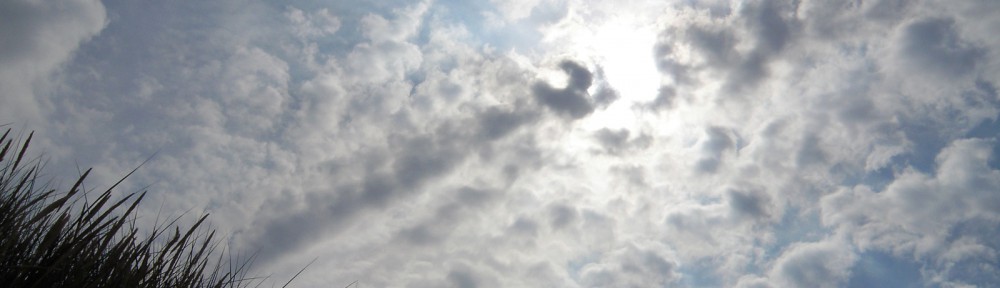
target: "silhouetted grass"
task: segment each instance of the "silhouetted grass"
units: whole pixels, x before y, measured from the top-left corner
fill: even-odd
[[[141,230],[136,227],[134,213],[146,193],[132,193],[113,201],[112,192],[128,175],[123,178],[95,198],[87,197],[82,185],[90,171],[83,172],[68,191],[58,192],[39,180],[41,161],[24,159],[33,134],[29,134],[23,142],[14,140],[9,128],[0,139],[0,253],[0,286],[11,287],[245,287],[258,280],[245,277],[250,259],[236,263],[220,254],[216,256],[215,232],[199,229],[208,215],[202,216],[191,228],[183,229],[175,225],[176,219],[164,225]]]

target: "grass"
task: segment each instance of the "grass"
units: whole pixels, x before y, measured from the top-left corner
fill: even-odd
[[[94,198],[82,187],[90,169],[82,173],[69,190],[58,192],[40,179],[41,161],[25,159],[33,132],[22,141],[11,134],[11,129],[7,129],[0,138],[0,251],[0,282],[7,287],[246,287],[261,279],[245,277],[251,258],[241,262],[225,257],[225,253],[216,253],[217,243],[215,231],[206,231],[202,226],[208,215],[203,216],[187,229],[176,225],[178,219],[147,229],[137,228],[134,213],[146,192],[128,194],[114,201],[112,192],[128,175]]]

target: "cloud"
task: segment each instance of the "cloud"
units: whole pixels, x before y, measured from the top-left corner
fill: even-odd
[[[505,111],[496,107],[490,107],[478,117],[479,133],[483,140],[489,141],[499,139],[513,132],[521,126],[535,120],[536,116],[533,111]]]
[[[7,124],[17,122],[23,124],[44,125],[50,113],[51,102],[49,95],[55,88],[49,81],[72,56],[79,47],[96,35],[106,26],[107,16],[104,6],[98,1],[79,0],[63,2],[57,5],[35,1],[6,1],[0,5],[0,72],[0,93],[4,103],[0,109],[0,123]],[[48,141],[42,139],[43,146]]]
[[[536,7],[541,4],[541,0],[495,0],[491,1],[505,18],[509,20],[519,20],[530,16]]]
[[[305,39],[327,36],[336,33],[342,25],[339,19],[331,14],[328,9],[322,8],[315,12],[306,12],[294,7],[288,7],[285,13],[285,17],[295,26],[293,29],[294,35],[300,38]]]
[[[564,61],[559,64],[560,69],[567,73],[569,77],[568,83],[565,88],[555,88],[544,82],[539,82],[532,87],[532,92],[536,99],[544,106],[563,116],[573,119],[578,119],[588,115],[595,110],[591,102],[587,90],[593,82],[593,76],[591,72],[579,64],[571,61]]]
[[[330,62],[370,63],[369,58],[389,65],[376,65],[357,72],[345,71],[336,66],[330,66],[305,82],[307,101],[315,101],[306,117],[318,117],[294,129],[306,139],[316,136],[315,131],[323,131],[343,137],[339,142],[355,145],[347,151],[327,151],[327,138],[319,138],[316,142],[300,141],[301,149],[325,160],[331,168],[316,176],[326,178],[292,199],[292,209],[285,203],[264,206],[266,213],[240,233],[244,248],[261,251],[260,258],[266,262],[313,247],[310,239],[342,237],[356,223],[423,197],[441,197],[440,189],[448,190],[451,185],[462,185],[474,190],[506,185],[517,178],[520,170],[529,169],[535,147],[529,142],[510,142],[510,138],[523,139],[532,135],[519,132],[536,124],[541,110],[525,97],[529,82],[523,70],[501,56],[473,50],[449,37],[449,33],[462,33],[443,29],[430,32],[430,42],[417,49],[410,34],[383,39],[368,36],[340,59],[331,57]],[[452,222],[458,217],[447,213],[398,230],[400,242],[435,250],[450,239],[449,232],[463,222]],[[421,6],[396,10],[396,18],[371,15],[362,20],[362,27],[396,27],[423,17],[412,13],[430,13]],[[448,179],[456,172],[475,167],[474,182]],[[380,42],[389,47],[409,47],[405,53],[397,50],[369,50]],[[442,67],[440,63],[456,63],[474,62],[480,64]],[[497,166],[495,173],[479,165]],[[405,59],[397,58],[400,53],[414,55]],[[324,114],[341,115],[329,120]],[[420,22],[406,25],[434,25]],[[448,277],[461,280],[467,277]],[[351,97],[355,93],[364,97]]]
[[[625,155],[648,148],[652,145],[653,138],[646,134],[639,135],[634,137],[630,137],[630,132],[626,129],[620,129],[614,130],[607,128],[603,128],[593,133],[594,140],[600,145],[601,149],[595,151],[615,156],[620,156]]]
[[[673,283],[679,277],[676,273],[677,265],[656,250],[630,246],[619,250],[612,251],[599,262],[589,264],[583,267],[581,273],[582,285],[590,287],[605,287],[609,286],[622,287],[644,287],[650,285],[664,286]]]
[[[757,190],[750,189],[747,191],[743,191],[735,190],[727,190],[727,196],[730,207],[733,212],[735,217],[742,218],[749,218],[752,220],[764,220],[770,218],[775,214],[772,201],[769,195]]]
[[[904,26],[899,41],[899,55],[903,56],[908,67],[914,69],[924,70],[939,76],[961,75],[969,72],[974,68],[976,63],[981,62],[982,52],[971,44],[963,41],[954,29],[954,22],[949,19],[935,19],[920,19]]]
[[[975,233],[963,232],[961,237],[952,234],[959,225],[972,221],[981,220],[996,221],[1000,215],[995,215],[995,209],[1000,203],[1000,198],[992,196],[990,192],[1000,186],[1000,172],[986,165],[994,145],[992,141],[977,139],[966,139],[953,142],[937,156],[936,173],[931,175],[912,170],[904,171],[882,191],[874,191],[866,186],[846,188],[824,197],[822,203],[824,223],[849,232],[857,246],[867,249],[888,250],[898,254],[903,253],[912,254],[916,257],[928,257],[935,259],[949,258],[945,254],[956,245],[966,245],[971,239],[982,239]],[[996,248],[983,246],[988,252]],[[945,261],[960,261],[953,258]]]
[[[718,168],[722,159],[723,153],[727,150],[735,148],[736,143],[727,133],[724,128],[718,127],[713,127],[706,129],[706,138],[702,144],[702,149],[705,155],[698,161],[696,169],[700,172],[705,173],[714,173]]]
[[[808,286],[823,287],[840,287],[848,280],[850,268],[856,262],[856,257],[850,249],[841,243],[828,241],[816,243],[808,243],[792,246],[779,257],[770,273],[770,277],[774,277],[779,286],[790,287],[804,287]]]
[[[64,174],[75,174],[75,165],[100,167],[94,180],[115,178],[157,151],[157,157],[133,176],[134,188],[150,185],[152,207],[144,207],[139,221],[151,221],[159,211],[211,212],[215,227],[231,235],[229,242],[236,251],[259,252],[258,270],[290,277],[315,256],[320,259],[296,281],[304,287],[344,286],[356,279],[366,287],[581,287],[604,286],[756,287],[841,286],[878,278],[857,270],[876,266],[929,286],[987,285],[996,281],[998,220],[996,141],[998,59],[995,32],[1000,5],[985,2],[903,1],[641,1],[581,2],[547,1],[482,1],[455,7],[450,1],[399,1],[361,4],[323,1],[120,4],[77,1],[63,6],[15,2],[1,4],[12,17],[0,17],[0,86],[5,92],[2,117],[30,117],[28,126],[49,129],[52,163]],[[645,49],[661,74],[647,75],[592,48],[602,27],[626,27],[657,41]],[[661,80],[649,89],[614,85],[634,76]],[[545,78],[551,65],[564,75],[565,87]]]
[[[556,230],[563,228],[576,222],[578,217],[578,211],[574,208],[566,205],[558,204],[559,205],[554,205],[549,208],[549,223],[552,228]]]
[[[991,101],[974,92],[976,78],[989,74],[982,69],[989,53],[973,24],[958,24],[953,10],[933,10],[924,4],[895,1],[852,3],[826,3],[806,0],[796,5],[780,1],[755,1],[732,6],[732,10],[719,9],[711,3],[699,3],[672,9],[673,16],[684,20],[668,24],[661,35],[656,53],[660,70],[666,77],[660,97],[646,106],[658,109],[658,115],[694,126],[684,147],[702,153],[688,162],[709,181],[726,181],[736,187],[757,187],[699,194],[702,204],[675,210],[665,219],[692,243],[696,238],[723,244],[729,236],[712,228],[699,231],[692,227],[733,227],[722,225],[719,202],[728,204],[734,215],[780,215],[794,210],[768,210],[761,207],[795,207],[809,211],[821,199],[837,199],[853,189],[855,197],[876,199],[909,180],[914,175],[926,175],[928,167],[936,167],[933,155],[946,152],[962,142],[969,123],[989,123],[997,114],[992,105],[969,105]],[[897,250],[901,247],[939,247],[941,240],[912,236],[913,231],[882,223],[859,226],[832,225],[838,231],[852,231],[856,248]],[[875,204],[854,210],[854,204],[823,206],[823,213],[842,216],[842,223],[871,223],[872,212],[897,207],[896,215],[905,215],[902,210],[927,212],[928,218],[897,216],[893,219],[911,219],[916,227],[940,222],[943,214],[967,210],[953,205],[936,209],[908,207],[901,202]],[[920,184],[920,192],[958,199],[975,199],[957,194],[953,188]],[[782,242],[782,226],[771,226],[775,234],[760,233],[761,240]],[[768,278],[735,277],[741,285],[767,285]],[[721,111],[728,113],[699,122],[681,118]],[[925,231],[948,231],[954,223],[946,222]],[[843,283],[850,275],[838,274],[832,283]],[[793,285],[796,277],[782,276],[784,285]],[[767,199],[779,201],[775,206],[757,206]],[[864,211],[864,216],[830,211]],[[724,256],[735,261],[745,254]],[[934,170],[962,170],[954,166]],[[846,271],[851,265],[845,264],[836,270]],[[929,157],[930,166],[923,163],[922,157]],[[717,269],[724,275],[729,267]]]
[[[598,67],[594,73],[595,91],[592,96],[594,105],[598,108],[606,108],[621,98],[620,93],[608,82],[606,74],[601,67]]]
[[[794,19],[789,19],[788,14],[794,7],[782,1],[752,1],[740,6],[727,17],[713,17],[701,11],[684,11],[680,16],[692,21],[679,21],[681,26],[670,27],[663,33],[656,55],[660,58],[658,66],[662,72],[671,76],[673,82],[682,85],[700,85],[705,83],[695,82],[693,74],[704,73],[712,73],[726,80],[722,84],[726,94],[740,94],[745,93],[744,89],[753,88],[770,74],[769,66],[776,54],[780,53],[795,39],[796,27]],[[691,62],[672,59],[669,55],[676,53],[684,53],[690,50],[697,56]]]

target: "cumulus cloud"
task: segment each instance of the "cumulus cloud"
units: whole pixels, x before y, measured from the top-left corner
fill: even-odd
[[[712,127],[707,129],[706,130],[706,137],[701,145],[705,155],[698,161],[696,169],[701,172],[706,173],[715,173],[722,161],[723,152],[730,149],[735,148],[735,142],[722,127]]]
[[[886,250],[921,258],[935,259],[935,263],[943,268],[959,261],[973,261],[989,267],[996,267],[993,257],[978,258],[978,255],[994,255],[996,249],[994,241],[988,239],[993,232],[991,228],[982,231],[985,235],[970,231],[956,233],[959,226],[980,221],[994,222],[999,219],[995,209],[1000,202],[993,192],[1000,186],[1000,172],[987,165],[994,145],[993,140],[965,139],[953,142],[937,156],[936,173],[929,175],[913,170],[904,171],[881,191],[875,191],[866,186],[846,188],[824,197],[822,203],[824,223],[849,232],[857,246],[866,249]],[[967,249],[978,251],[975,255],[958,252]]]
[[[45,1],[6,1],[0,5],[0,59],[0,96],[5,104],[0,106],[0,114],[4,115],[0,122],[7,124],[18,122],[25,124],[44,126],[46,117],[50,117],[51,102],[49,95],[56,87],[50,81],[54,75],[74,54],[81,44],[86,42],[96,35],[105,27],[107,15],[104,6],[98,1],[65,1],[58,4]]]
[[[838,223],[871,223],[871,212],[895,209],[891,217],[918,227],[940,222],[948,211],[969,211],[956,205],[938,209],[883,203],[854,209],[858,202],[840,202],[850,190],[859,198],[882,198],[891,193],[877,192],[900,188],[909,180],[921,183],[935,171],[960,171],[957,167],[942,168],[943,159],[927,155],[949,155],[966,141],[963,134],[978,123],[990,123],[997,115],[993,104],[969,105],[989,102],[992,96],[976,93],[977,79],[991,73],[983,69],[989,55],[980,34],[970,33],[974,25],[959,27],[955,10],[931,8],[938,4],[927,2],[883,1],[847,3],[752,1],[722,9],[707,2],[678,7],[672,15],[686,20],[667,24],[656,50],[660,71],[667,77],[657,99],[646,106],[666,113],[679,114],[727,111],[725,116],[709,118],[701,136],[692,135],[689,141],[702,149],[691,167],[712,179],[726,179],[738,187],[748,183],[760,183],[752,190],[727,190],[720,196],[707,196],[702,207],[673,212],[666,222],[686,232],[696,226],[719,226],[719,197],[729,204],[736,215],[777,215],[795,210],[769,210],[757,205],[775,199],[798,209],[818,209],[812,204],[823,200],[822,220]],[[883,223],[875,224],[829,225],[855,236],[851,245],[863,249],[888,250],[915,255],[941,249],[942,240]],[[794,276],[775,277],[783,261],[774,262],[773,279],[742,277],[736,282],[749,287],[779,280],[779,286],[802,285]],[[911,190],[954,199],[976,199],[971,196],[958,196],[956,189],[922,184]],[[837,286],[849,279],[852,260],[836,265],[838,276],[811,280]],[[684,234],[719,242],[727,237],[723,232],[701,232]],[[954,223],[925,228],[943,239]],[[773,237],[762,234],[766,241],[787,242],[779,224]],[[931,220],[901,211],[922,211]],[[799,272],[803,275],[834,275],[829,273]],[[841,211],[866,211],[864,216]],[[984,163],[978,169],[992,171]],[[995,145],[983,144],[984,152]]]
[[[601,262],[593,263],[583,267],[581,273],[582,285],[589,287],[645,287],[650,285],[661,286],[668,285],[677,280],[678,276],[675,271],[678,266],[654,250],[649,250],[636,247],[628,247],[610,253],[609,257],[603,258]]]
[[[906,68],[927,71],[939,76],[961,75],[969,72],[975,68],[976,63],[981,62],[978,58],[982,57],[982,52],[974,47],[969,43],[962,41],[955,30],[953,20],[945,18],[916,19],[902,27],[898,37],[898,55],[905,58],[898,60],[906,63]]]
[[[857,257],[843,243],[829,242],[810,243],[790,246],[778,259],[770,273],[772,278],[776,278],[777,286],[786,287],[806,287],[810,286],[823,287],[841,287],[849,277],[850,268]]]
[[[296,281],[304,287],[344,286],[357,279],[364,286],[393,287],[839,287],[899,275],[926,286],[988,285],[996,282],[999,214],[996,127],[1000,104],[997,94],[1000,5],[985,2],[905,1],[631,1],[597,2],[533,1],[482,1],[466,5],[451,1],[393,1],[389,3],[234,1],[129,5],[78,1],[53,6],[17,0],[0,6],[0,86],[3,91],[0,123],[15,122],[49,134],[51,162],[73,175],[75,164],[100,167],[96,179],[113,179],[157,152],[132,180],[135,187],[149,186],[156,207],[143,208],[145,222],[161,210],[207,212],[235,250],[259,253],[259,270],[290,276],[315,256],[320,259]],[[600,33],[616,27],[647,36],[655,45],[632,50],[598,45]],[[612,63],[607,54],[645,51],[654,63]],[[659,80],[648,87],[616,87],[637,78]],[[887,272],[857,273],[870,266]]]
[[[554,88],[550,84],[543,82],[537,83],[532,87],[532,91],[537,100],[543,105],[561,115],[575,119],[581,118],[591,113],[594,109],[593,105],[590,101],[587,91],[593,82],[593,76],[591,72],[579,64],[571,61],[564,61],[559,64],[559,68],[569,75],[568,85],[564,88]]]

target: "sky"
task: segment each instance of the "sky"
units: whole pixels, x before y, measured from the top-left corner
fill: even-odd
[[[669,1],[499,0],[353,1],[287,0],[139,1],[117,0],[0,0],[0,125],[36,133],[32,151],[46,160],[46,173],[63,186],[87,167],[94,167],[90,187],[107,187],[149,158],[118,193],[149,190],[137,221],[148,226],[168,216],[190,221],[205,213],[234,255],[256,254],[253,274],[269,275],[278,286],[315,260],[292,284],[297,287],[342,287],[356,281],[362,287],[988,287],[1000,282],[1000,97],[1000,37],[1000,1],[892,0],[685,0]]]

